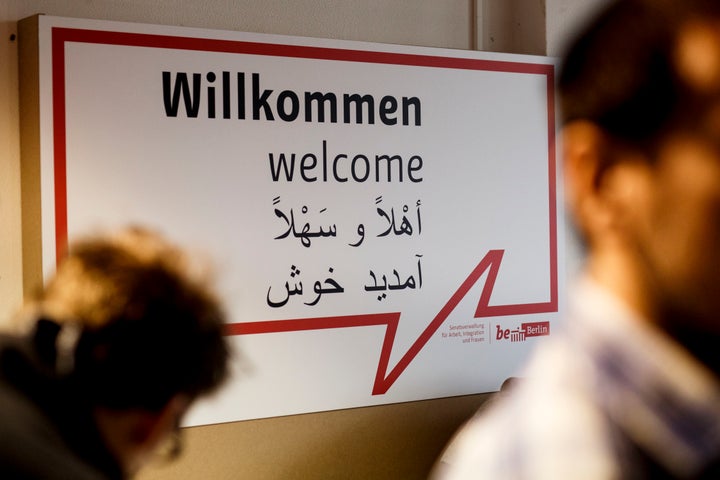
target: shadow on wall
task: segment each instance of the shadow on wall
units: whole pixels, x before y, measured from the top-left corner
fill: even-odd
[[[431,468],[455,431],[493,395],[483,394],[379,406],[189,428],[185,431],[187,443],[185,456],[175,464],[150,469],[139,476],[138,480],[178,480],[204,478],[216,480],[247,478],[258,480],[364,479],[383,480],[402,480],[426,479]]]

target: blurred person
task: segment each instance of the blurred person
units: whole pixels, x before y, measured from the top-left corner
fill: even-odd
[[[439,462],[431,477],[444,480],[483,479],[720,479],[720,157],[720,2],[716,0],[618,0],[609,3],[570,46],[563,60],[558,82],[564,126],[562,136],[568,209],[588,249],[583,271],[571,291],[562,331],[540,344],[513,389],[463,426]]]
[[[77,242],[32,305],[32,326],[28,334],[0,336],[0,479],[123,479],[132,477],[144,464],[162,454],[169,457],[179,454],[179,422],[190,405],[199,397],[215,390],[228,375],[229,347],[223,334],[224,316],[220,304],[204,279],[195,273],[184,253],[154,232],[131,227],[113,235],[88,238]]]

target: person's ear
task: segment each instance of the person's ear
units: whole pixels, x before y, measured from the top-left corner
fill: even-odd
[[[599,190],[602,176],[604,172],[606,159],[606,144],[605,137],[601,129],[592,123],[585,121],[572,121],[562,129],[563,163],[563,172],[565,184],[565,197],[568,210],[583,237],[590,243],[594,241],[598,230],[609,221],[607,214],[599,197]]]
[[[177,395],[171,398],[160,410],[136,409],[119,410],[97,407],[94,411],[94,417],[98,428],[110,452],[116,457],[126,473],[133,474],[146,464],[158,457],[168,458],[168,446],[173,447],[173,442],[178,439],[180,421],[190,404],[188,397],[184,395]],[[170,448],[170,454],[178,448]]]
[[[158,412],[153,412],[146,417],[142,428],[144,436],[141,440],[148,445],[155,446],[161,444],[169,435],[174,433],[179,427],[180,421],[187,409],[189,404],[188,400],[183,395],[176,395],[169,400]]]
[[[637,227],[636,223],[642,219],[638,212],[645,207],[651,179],[651,169],[649,160],[639,153],[610,141],[607,135],[597,125],[584,121],[576,121],[568,124],[563,131],[563,142],[565,193],[568,208],[581,232],[591,247],[607,241],[621,239],[629,232]]]
[[[132,446],[130,450],[132,454],[126,457],[127,470],[134,473],[147,464],[155,460],[164,461],[173,460],[181,453],[180,428],[180,422],[190,403],[184,395],[177,395],[172,398],[158,411],[149,411],[145,410],[132,412],[134,416],[132,422],[133,426],[130,433]]]

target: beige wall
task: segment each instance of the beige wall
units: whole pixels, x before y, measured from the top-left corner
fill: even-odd
[[[19,107],[18,102],[17,20],[39,13],[52,15],[209,28],[462,49],[480,49],[520,53],[558,55],[566,32],[572,30],[578,21],[604,0],[153,0],[0,0],[0,325],[6,325],[12,311],[21,304],[22,296]],[[266,479],[406,479],[423,478],[453,431],[487,399],[484,395],[453,398],[236,423],[187,429],[188,452],[182,461],[173,467],[149,470],[142,479],[228,479],[243,478]]]

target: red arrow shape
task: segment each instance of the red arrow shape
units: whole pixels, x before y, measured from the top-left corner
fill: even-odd
[[[400,312],[315,318],[237,323],[227,325],[226,329],[227,335],[245,335],[366,326],[386,326],[386,330],[372,393],[378,395],[386,393],[439,328],[459,303],[485,272],[489,270],[474,317],[481,317],[544,313],[557,311],[557,301],[556,282],[551,280],[551,301],[543,303],[539,303],[491,306],[489,303],[504,252],[503,250],[490,250],[465,280],[389,373],[388,366],[401,313]]]

